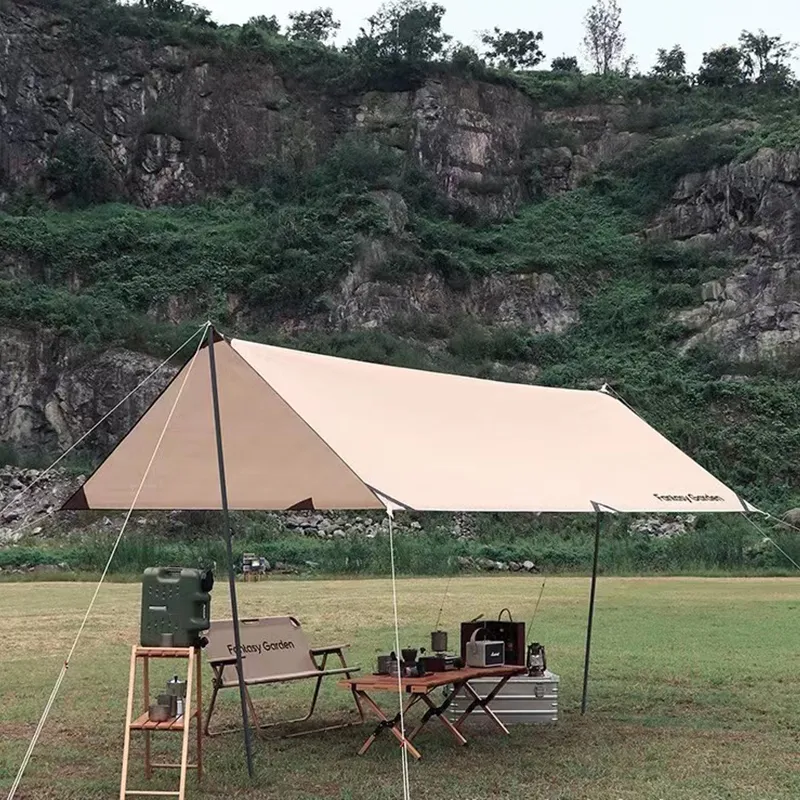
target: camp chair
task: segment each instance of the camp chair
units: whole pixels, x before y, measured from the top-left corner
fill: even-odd
[[[291,616],[240,620],[240,635],[245,694],[256,732],[272,727],[307,721],[314,713],[323,679],[328,676],[345,675],[348,679],[361,668],[347,665],[343,651],[348,645],[340,644],[317,648],[311,648],[299,622]],[[314,678],[316,683],[310,707],[306,715],[299,718],[262,724],[247,688],[251,686],[295,681]],[[210,725],[218,693],[222,689],[238,687],[233,624],[232,619],[212,623],[207,633],[208,643],[205,649],[208,662],[213,672],[213,689],[204,727],[205,734],[211,737],[237,729],[228,729],[211,732]],[[296,736],[363,723],[364,717],[360,701],[354,696],[360,719],[357,723],[338,724],[292,734]],[[327,668],[328,655],[336,655],[342,666]]]

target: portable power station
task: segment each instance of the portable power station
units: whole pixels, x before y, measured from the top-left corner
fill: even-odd
[[[471,667],[482,668],[500,666],[505,664],[505,643],[501,641],[476,640],[480,629],[476,629],[473,633],[470,639],[466,644],[466,666]]]

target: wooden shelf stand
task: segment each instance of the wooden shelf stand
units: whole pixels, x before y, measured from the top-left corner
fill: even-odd
[[[120,800],[135,796],[170,796],[185,800],[186,778],[188,769],[196,769],[198,781],[202,778],[202,697],[200,652],[198,648],[169,648],[133,646],[131,654],[129,682],[120,789]],[[150,659],[182,658],[188,661],[184,713],[179,717],[160,722],[151,721],[147,710],[134,719],[137,669],[141,662],[144,706],[148,710],[151,702],[150,685]],[[133,790],[127,788],[131,731],[143,731],[145,739],[145,777],[149,780],[154,769],[179,769],[179,787],[177,791]],[[151,735],[156,731],[182,732],[181,763],[158,763],[151,760]],[[189,743],[192,721],[194,721],[196,732],[196,763],[189,763]],[[195,705],[193,709],[193,690]]]

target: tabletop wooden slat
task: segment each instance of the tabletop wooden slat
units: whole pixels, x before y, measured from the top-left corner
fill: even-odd
[[[423,676],[402,678],[400,682],[403,690],[412,694],[426,694],[436,688],[452,684],[462,683],[477,678],[499,678],[527,673],[527,668],[519,665],[506,665],[497,667],[477,668],[467,668],[427,674]],[[361,690],[386,691],[398,692],[398,677],[389,675],[364,675],[338,682],[339,687]]]

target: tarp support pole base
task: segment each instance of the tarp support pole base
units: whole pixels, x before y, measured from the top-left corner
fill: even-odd
[[[600,534],[601,528],[601,511],[596,507],[595,537],[589,607],[586,637],[583,683],[581,706],[581,715],[585,715],[587,707],[588,697],[588,687],[590,660],[590,656],[595,599],[597,578]]]
[[[238,679],[247,767],[250,778],[254,776],[251,740],[244,679],[239,624],[232,545],[232,536],[226,484],[217,375],[214,348],[214,329],[210,324],[207,331],[212,395],[215,426],[221,500],[227,552],[229,585],[236,655],[236,667]]]

